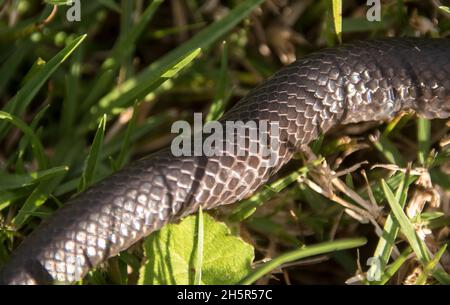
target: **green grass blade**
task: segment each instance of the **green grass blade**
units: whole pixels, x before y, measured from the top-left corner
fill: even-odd
[[[101,151],[106,125],[107,118],[105,114],[100,122],[96,133],[89,153],[85,162],[85,166],[79,183],[78,192],[84,191],[93,182],[94,176]]]
[[[35,75],[45,67],[46,63],[46,61],[39,57],[33,64],[25,76],[22,80],[20,85],[22,87]]]
[[[373,256],[376,259],[372,261],[380,264],[373,267],[382,269],[380,270],[375,270],[376,272],[381,271],[381,277],[385,277],[384,276],[385,269],[389,261],[400,228],[397,221],[395,221],[395,216],[391,212],[387,218],[384,226],[382,235],[380,238]],[[404,175],[404,178],[398,188],[397,187],[396,199],[399,203],[402,209],[403,209],[405,205],[408,192],[409,184],[407,183],[409,179],[409,175]]]
[[[444,6],[439,6],[439,10],[440,9],[449,14],[450,14],[450,7]]]
[[[391,189],[397,189],[401,186],[404,185],[403,182],[405,175],[402,173],[398,173],[388,178],[386,182]],[[377,181],[372,187],[373,194],[377,202],[380,202],[386,199],[383,191],[382,186],[380,181]],[[417,180],[417,176],[411,176],[411,174],[405,184],[409,186]],[[358,192],[364,199],[368,199],[367,189],[363,189],[362,191]]]
[[[410,245],[417,257],[421,263],[426,264],[430,259],[429,253],[418,236],[412,224],[409,219],[404,212],[399,201],[395,197],[391,190],[387,184],[383,179],[382,181],[382,185],[387,201],[391,208],[393,213]]]
[[[424,166],[426,165],[426,161],[428,157],[430,151],[431,143],[431,124],[430,120],[423,118],[418,118],[417,121],[417,128],[418,150],[418,160],[421,165]]]
[[[302,167],[302,168],[274,182],[267,186],[261,191],[255,194],[249,198],[241,202],[238,207],[234,209],[230,217],[230,220],[235,221],[241,221],[251,216],[255,212],[257,207],[261,206],[261,205],[281,191],[294,182],[308,171],[308,167]]]
[[[106,114],[116,114],[120,112],[124,106],[125,108],[134,96],[138,100],[144,96],[147,92],[143,92],[150,88],[149,92],[158,87],[167,80],[173,77],[182,69],[190,63],[201,53],[201,49],[199,47],[185,56],[180,58],[164,71],[163,70],[161,75],[152,75],[151,78],[145,80],[145,83],[138,80],[140,76],[131,78],[123,84],[109,93],[106,97],[102,98],[99,103],[100,107],[92,107],[90,113],[93,114],[82,124],[88,126],[93,123],[92,119],[97,119],[97,115],[99,112]],[[143,95],[133,95],[139,91],[143,93]],[[131,86],[129,91],[126,87],[127,85]],[[122,92],[123,89],[126,93]]]
[[[389,163],[398,165],[398,166],[402,167],[406,167],[406,163],[402,155],[398,150],[394,144],[385,136],[381,134],[378,139],[372,139],[372,142],[375,148],[382,153],[382,154]]]
[[[25,172],[24,160],[23,160],[26,149],[30,142],[30,138],[29,136],[25,134],[20,141],[18,151],[16,165],[16,172]],[[51,105],[46,105],[36,114],[32,121],[30,125],[31,130],[35,131],[39,123],[44,116],[50,106]]]
[[[194,282],[195,285],[201,285],[202,281],[202,274],[203,254],[204,232],[204,221],[202,208],[200,207],[198,214],[197,220],[198,224],[197,238],[196,259],[195,269]]]
[[[326,242],[309,246],[304,247],[300,249],[284,253],[276,258],[272,259],[270,262],[266,263],[251,273],[246,278],[242,280],[240,284],[247,285],[252,284],[263,276],[280,266],[287,263],[301,259],[322,254],[334,252],[353,248],[360,247],[366,244],[367,240],[364,238],[354,238],[352,239],[345,239],[333,241]]]
[[[75,55],[71,58],[69,70],[65,78],[65,85],[64,98],[61,111],[62,111],[60,122],[60,131],[61,137],[71,137],[74,133],[74,125],[77,113],[81,112],[79,106],[80,102],[80,98],[82,90],[80,77],[82,68],[85,49],[83,45],[73,54]]]
[[[7,207],[12,203],[15,201],[25,198],[33,191],[32,187],[26,187],[15,190],[0,192],[0,211],[1,211]]]
[[[96,0],[104,6],[111,9],[112,10],[118,13],[121,13],[121,10],[119,5],[113,0]]]
[[[130,148],[130,138],[135,129],[136,125],[138,103],[136,102],[133,108],[133,112],[132,117],[129,122],[127,128],[123,141],[123,144],[120,151],[118,158],[115,163],[116,170],[121,168],[123,166],[125,158],[126,153]]]
[[[7,112],[16,115],[21,115],[26,109],[26,108],[41,88],[49,78],[56,70],[74,51],[83,41],[86,37],[86,35],[81,35],[75,39],[67,46],[50,60],[48,63],[29,79],[13,98],[7,103],[3,109]],[[0,124],[0,140],[5,136],[6,130],[6,125],[1,123]]]
[[[22,228],[30,216],[35,215],[36,210],[46,202],[51,193],[61,181],[67,172],[68,171],[60,171],[58,175],[54,175],[50,178],[43,181],[36,187],[28,197],[21,208],[16,216],[13,220],[13,225],[18,229]]]
[[[333,28],[339,43],[342,43],[342,0],[330,0],[331,2],[332,12]]]
[[[219,119],[222,115],[225,109],[227,100],[226,92],[226,88],[228,83],[228,45],[224,40],[223,44],[223,48],[221,60],[221,65],[220,74],[216,91],[216,95],[207,115],[206,120],[207,122]]]
[[[32,172],[27,174],[10,174],[0,173],[0,192],[13,189],[25,187],[39,182],[41,181],[68,171],[68,167],[64,166],[60,166],[45,170],[36,172]]]
[[[129,106],[137,99],[141,98],[148,94],[163,82],[160,81],[162,75],[164,75],[186,57],[200,49],[205,49],[228,32],[247,16],[255,7],[261,4],[265,0],[248,0],[243,2],[236,7],[224,18],[212,24],[197,34],[191,39],[167,54],[136,76],[128,80],[113,90],[99,101],[98,105],[91,109],[92,114],[88,121],[92,124],[104,113],[112,113],[114,109]]]
[[[142,34],[154,15],[157,9],[162,3],[165,0],[153,0],[144,11],[135,25],[131,28],[129,32],[119,37],[112,51],[112,55],[103,62],[100,73],[88,95],[82,104],[81,109],[86,110],[104,94],[107,92],[115,77],[120,65],[126,57],[131,55],[133,53],[137,41]]]
[[[380,281],[376,282],[370,282],[370,284],[383,285],[385,285],[395,274],[400,268],[408,259],[409,255],[411,254],[412,250],[410,247],[407,247],[392,264],[391,263],[381,277]]]
[[[445,244],[426,265],[423,271],[419,276],[416,281],[415,285],[425,285],[429,274],[433,272],[437,266],[442,256],[445,252],[447,248],[447,245]]]
[[[4,90],[13,77],[18,68],[32,48],[33,44],[30,42],[23,42],[25,43],[20,43],[16,46],[14,46],[14,50],[11,54],[6,60],[0,68],[0,75],[2,76],[0,79],[0,94],[3,94]]]
[[[48,161],[46,156],[42,145],[40,141],[32,129],[25,123],[21,120],[15,116],[11,114],[6,112],[0,111],[0,121],[6,121],[14,125],[19,128],[22,132],[28,136],[31,142],[32,150],[41,170],[46,169],[48,165]]]

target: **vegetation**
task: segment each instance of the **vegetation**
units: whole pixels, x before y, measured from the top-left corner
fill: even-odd
[[[370,6],[353,1],[226,0],[221,1],[173,0],[114,0],[84,1],[81,5],[80,21],[72,20],[74,5],[62,0],[0,0],[0,267],[7,262],[12,251],[39,223],[73,196],[137,158],[157,150],[170,142],[170,124],[179,119],[192,120],[192,111],[203,111],[207,120],[217,119],[236,101],[282,66],[317,49],[361,38],[389,36],[411,36],[444,37],[450,34],[449,8],[437,6],[438,1],[382,1],[380,21],[369,22],[365,16]],[[156,233],[89,273],[81,284],[119,283],[123,284],[148,283],[230,284],[239,283],[321,284],[336,283],[393,284],[450,284],[450,257],[447,248],[450,220],[450,160],[449,123],[442,120],[427,121],[407,112],[390,122],[341,127],[311,143],[312,153],[299,153],[297,158],[256,194],[240,203],[191,216]]]

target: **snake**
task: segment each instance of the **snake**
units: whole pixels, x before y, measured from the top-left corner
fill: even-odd
[[[203,155],[190,154],[175,156],[171,147],[164,148],[130,164],[72,198],[39,225],[15,250],[0,272],[0,284],[37,284],[72,283],[81,279],[93,268],[166,225],[193,213],[200,208],[205,210],[237,202],[253,194],[310,142],[338,125],[371,121],[388,121],[404,111],[413,111],[420,117],[431,119],[444,119],[450,117],[450,40],[443,38],[404,38],[361,40],[331,48],[325,48],[309,54],[284,67],[235,103],[217,122],[223,127],[228,122],[263,122],[276,123],[278,130],[276,134],[269,130],[261,131],[279,143],[270,147],[270,163],[267,156],[250,149],[253,139],[249,134],[230,130],[232,137],[243,139],[240,155],[233,148],[221,154]],[[216,142],[219,149],[227,140]]]

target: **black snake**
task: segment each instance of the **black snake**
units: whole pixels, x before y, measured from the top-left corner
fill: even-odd
[[[192,156],[174,157],[168,148],[162,150],[134,163],[97,184],[71,200],[38,227],[17,249],[0,274],[0,283],[11,284],[27,284],[59,282],[70,283],[83,277],[90,269],[170,222],[196,211],[200,206],[206,209],[235,202],[252,194],[274,173],[290,160],[294,152],[337,124],[375,120],[389,120],[401,111],[412,109],[420,116],[427,118],[446,118],[450,116],[450,39],[433,39],[404,38],[362,41],[316,52],[282,69],[239,101],[220,121],[257,121],[277,122],[279,126],[279,145],[274,150],[274,163],[267,163],[265,158],[248,150],[251,140],[247,135],[243,135],[245,155],[225,154],[221,156]]]

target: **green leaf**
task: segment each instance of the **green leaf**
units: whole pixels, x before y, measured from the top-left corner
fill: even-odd
[[[191,215],[178,224],[173,224],[166,226],[160,231],[153,234],[143,243],[147,260],[145,264],[141,269],[139,283],[144,284],[195,284],[196,265],[198,267],[198,236],[199,228],[198,217]],[[254,250],[252,246],[246,243],[239,238],[231,235],[225,224],[215,221],[209,214],[204,214],[203,260],[201,266],[201,284],[236,284],[250,272],[254,256]]]

